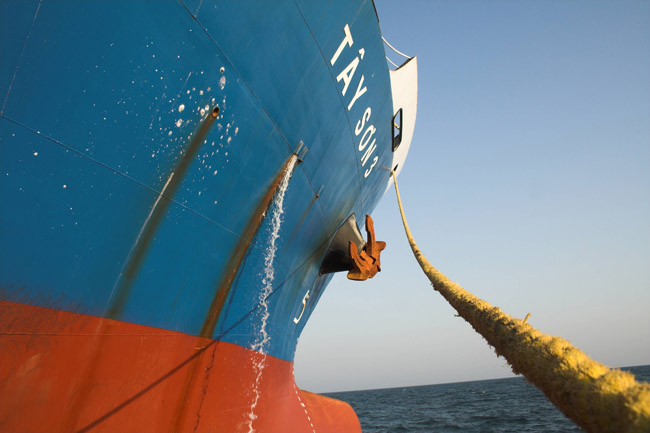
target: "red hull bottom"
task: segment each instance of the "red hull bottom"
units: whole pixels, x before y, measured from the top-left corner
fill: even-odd
[[[295,385],[291,362],[267,356],[262,374],[256,387],[257,372],[254,365],[263,359],[263,355],[236,345],[140,325],[15,303],[0,301],[0,432],[56,431],[157,432],[224,432],[249,431],[251,424],[255,432],[361,432],[360,424],[353,410],[346,403],[300,390]]]

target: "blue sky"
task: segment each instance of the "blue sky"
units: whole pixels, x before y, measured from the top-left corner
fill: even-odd
[[[611,366],[650,365],[650,2],[644,1],[375,1],[384,37],[400,50],[419,57],[418,119],[411,150],[398,182],[413,235],[428,259],[452,280],[519,319],[531,312],[529,323],[547,334],[562,336],[596,360]],[[295,361],[296,381],[301,388],[318,392],[394,387],[511,376],[510,368],[432,288],[410,252],[399,217],[393,187],[373,213],[378,238],[389,243],[382,256],[382,272],[366,283],[348,282],[343,274],[335,276],[301,336]]]

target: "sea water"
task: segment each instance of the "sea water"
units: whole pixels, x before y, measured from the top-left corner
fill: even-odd
[[[535,387],[520,377],[434,385],[325,394],[331,397],[348,402],[356,411],[364,433],[395,432],[462,432],[466,433],[545,432],[582,432],[575,424],[567,418]],[[622,368],[634,374],[638,381],[650,382],[650,365]]]

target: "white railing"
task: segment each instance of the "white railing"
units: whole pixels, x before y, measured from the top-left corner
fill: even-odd
[[[412,56],[409,56],[405,54],[398,50],[394,47],[382,36],[383,41],[393,52],[398,54],[408,60],[412,58]],[[397,64],[387,56],[386,57],[387,61],[397,69],[401,66]]]

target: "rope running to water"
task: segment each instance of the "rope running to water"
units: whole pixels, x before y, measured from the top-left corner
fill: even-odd
[[[465,320],[493,346],[498,356],[503,356],[516,374],[521,374],[530,382],[543,391],[550,401],[568,417],[588,432],[635,433],[650,433],[650,384],[636,382],[632,374],[618,370],[612,370],[602,364],[595,362],[564,339],[544,334],[523,321],[512,317],[485,301],[478,298],[450,280],[429,263],[417,246],[411,234],[403,210],[396,179],[393,173],[398,203],[407,237],[416,259],[436,290],[450,303]]]

